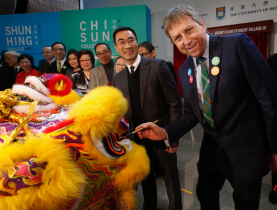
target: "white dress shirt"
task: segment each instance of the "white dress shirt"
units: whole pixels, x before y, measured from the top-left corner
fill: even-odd
[[[141,56],[138,54],[136,59],[132,66],[134,66],[135,68],[134,67],[134,72],[135,72],[141,61]],[[131,66],[130,66],[126,63],[128,69],[131,75],[131,69],[130,68]]]
[[[195,70],[194,68],[195,73],[195,77],[197,89],[199,102],[200,109],[203,110],[203,98],[204,92],[203,94],[202,78],[201,76],[202,72],[201,68],[201,64],[199,64],[196,60],[196,58],[192,57],[194,62]],[[204,53],[202,56],[204,58],[204,62],[206,66],[208,73],[209,71],[209,36],[210,35],[206,34],[206,43]]]
[[[63,66],[66,59],[65,57],[62,61],[58,61],[57,59],[57,70],[59,65],[58,62],[62,63],[61,64],[61,70]],[[53,62],[53,61],[52,60],[52,62]]]
[[[194,67],[195,75],[196,85],[197,87],[198,97],[200,109],[203,110],[203,95],[202,78],[201,76],[202,72],[201,68],[201,64],[199,64],[196,60],[196,58],[192,57],[193,58],[195,69]],[[210,35],[206,34],[206,43],[204,52],[202,56],[204,58],[204,62],[206,65],[207,70],[209,71],[209,36]],[[166,146],[170,146],[170,144],[168,138],[168,134],[167,136],[167,140],[164,140]]]

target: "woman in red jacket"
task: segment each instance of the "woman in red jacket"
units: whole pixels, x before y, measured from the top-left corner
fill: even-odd
[[[33,70],[32,63],[32,57],[26,54],[23,54],[19,56],[17,60],[20,66],[23,70],[23,71],[17,74],[16,79],[15,85],[16,84],[24,84],[24,82],[27,76],[37,76],[37,77],[41,75],[42,74],[38,71],[34,69]]]

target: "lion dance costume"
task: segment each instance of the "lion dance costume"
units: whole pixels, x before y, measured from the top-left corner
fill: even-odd
[[[77,93],[71,90],[72,83],[65,75],[47,74],[40,77],[31,76],[26,78],[24,85],[14,85],[12,90],[8,89],[0,93],[0,210],[53,210],[74,209],[113,210],[118,209],[122,210],[133,209],[136,205],[135,186],[145,178],[149,172],[149,161],[144,148],[128,140],[117,142],[118,135],[127,131],[128,127],[128,122],[122,118],[127,110],[128,103],[119,90],[109,86],[95,88],[81,99]]]

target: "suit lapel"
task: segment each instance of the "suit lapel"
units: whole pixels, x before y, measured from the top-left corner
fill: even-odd
[[[109,83],[104,67],[101,65],[100,64],[98,71],[99,69],[98,74],[99,72],[99,78],[103,78],[104,81],[102,82],[108,84]]]
[[[129,85],[128,80],[128,70],[126,66],[122,71],[123,72],[119,72],[123,75],[119,78],[121,78],[120,80],[120,84],[118,85],[120,88],[120,89],[123,93],[127,100],[130,101]]]
[[[220,61],[218,65],[213,65],[212,63],[212,59],[215,57],[221,58],[222,48],[220,44],[220,41],[218,37],[212,35],[208,35],[210,36],[209,45],[209,71],[210,89],[210,96],[212,104],[212,108],[213,107],[214,97],[216,87],[218,76],[220,73],[216,75],[212,75],[211,73],[211,69],[215,66],[217,66],[220,70],[221,64],[221,60]]]
[[[144,97],[145,99],[145,92],[147,88],[147,83],[149,74],[150,66],[148,65],[149,63],[149,61],[145,58],[141,56],[140,69],[140,89],[141,105],[143,111]]]
[[[195,67],[193,60],[190,56],[188,59],[188,69],[185,70],[185,77],[187,77],[187,81],[189,84],[188,100],[192,100],[193,101],[189,103],[191,104],[195,104],[195,106],[191,106],[194,111],[195,115],[199,122],[203,122],[203,116],[201,113],[200,107],[199,106],[199,102],[197,88],[196,82]],[[191,83],[190,84],[190,79],[188,75],[188,70],[191,69],[191,74],[193,78],[193,82]],[[190,99],[189,97],[191,94],[192,98]]]
[[[129,74],[128,69],[126,66],[121,72],[118,72],[122,74],[120,81],[120,85],[119,87],[121,88],[119,88],[122,92],[125,98],[127,99],[128,103],[129,106],[126,115],[125,113],[125,117],[128,119],[131,119],[132,113],[132,104],[131,104],[129,88],[128,75]]]

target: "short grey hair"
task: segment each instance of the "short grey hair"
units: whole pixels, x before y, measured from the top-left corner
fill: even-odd
[[[9,55],[13,55],[15,57],[19,57],[21,54],[15,51],[8,51],[4,53],[5,56],[11,54]]]
[[[163,24],[166,35],[171,39],[168,30],[171,29],[172,25],[173,24],[177,22],[181,19],[190,17],[196,22],[200,25],[201,25],[201,18],[197,11],[191,6],[187,5],[177,5],[169,10],[166,16],[163,21]]]

